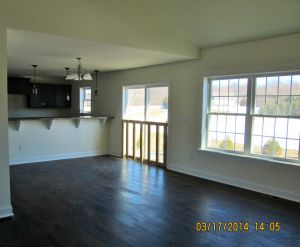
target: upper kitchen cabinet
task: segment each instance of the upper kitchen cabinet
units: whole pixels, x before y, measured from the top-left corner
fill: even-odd
[[[33,90],[34,84],[30,84],[30,93],[28,97],[28,108],[70,108],[71,106],[71,86],[67,85],[45,84],[35,84],[36,90]]]
[[[8,93],[9,94],[29,94],[30,92],[30,85],[29,83],[30,79],[28,78],[10,77],[9,76],[7,80],[8,82],[8,87],[7,85]]]

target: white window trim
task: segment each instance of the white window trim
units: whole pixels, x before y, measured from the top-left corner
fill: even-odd
[[[200,147],[198,150],[202,152],[213,153],[234,157],[244,158],[252,160],[258,160],[269,163],[278,163],[300,167],[300,156],[298,153],[298,160],[288,159],[284,158],[267,156],[251,153],[252,119],[260,115],[254,114],[255,100],[255,79],[258,77],[276,76],[293,75],[299,75],[300,71],[294,70],[292,71],[279,71],[259,73],[236,74],[230,75],[206,76],[203,81],[202,96],[202,111],[201,134]],[[247,99],[247,110],[245,115],[246,117],[245,121],[245,141],[244,152],[207,147],[208,129],[208,118],[207,118],[210,105],[209,105],[211,96],[210,83],[208,83],[212,80],[217,79],[227,79],[242,78],[248,78]],[[274,115],[261,115],[264,117],[274,117]],[[297,152],[300,153],[300,147]],[[291,116],[283,116],[287,118]],[[249,138],[246,138],[247,134]],[[300,117],[296,118],[300,119]]]

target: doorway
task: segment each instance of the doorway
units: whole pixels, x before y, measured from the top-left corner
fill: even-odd
[[[122,130],[122,155],[124,158],[128,158],[140,160],[145,163],[152,164],[165,167],[167,162],[168,125],[169,111],[169,84],[156,84],[154,85],[147,85],[127,86],[123,87],[123,107]]]

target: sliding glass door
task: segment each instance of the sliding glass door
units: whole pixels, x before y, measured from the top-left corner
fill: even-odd
[[[133,86],[123,87],[123,118],[122,122],[123,142],[123,147],[122,151],[124,157],[143,160],[143,162],[154,163],[160,165],[166,165],[167,147],[168,115],[169,86],[165,84],[163,85],[148,86],[146,85]]]

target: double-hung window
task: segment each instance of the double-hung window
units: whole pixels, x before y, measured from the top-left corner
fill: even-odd
[[[83,114],[91,114],[91,87],[81,87],[80,90],[80,113]]]
[[[206,149],[216,150],[243,154],[251,156],[258,156],[291,161],[299,162],[300,158],[300,145],[299,141],[300,137],[300,73],[273,73],[264,75],[252,75],[208,78],[208,106],[206,120],[206,138],[205,145]]]

